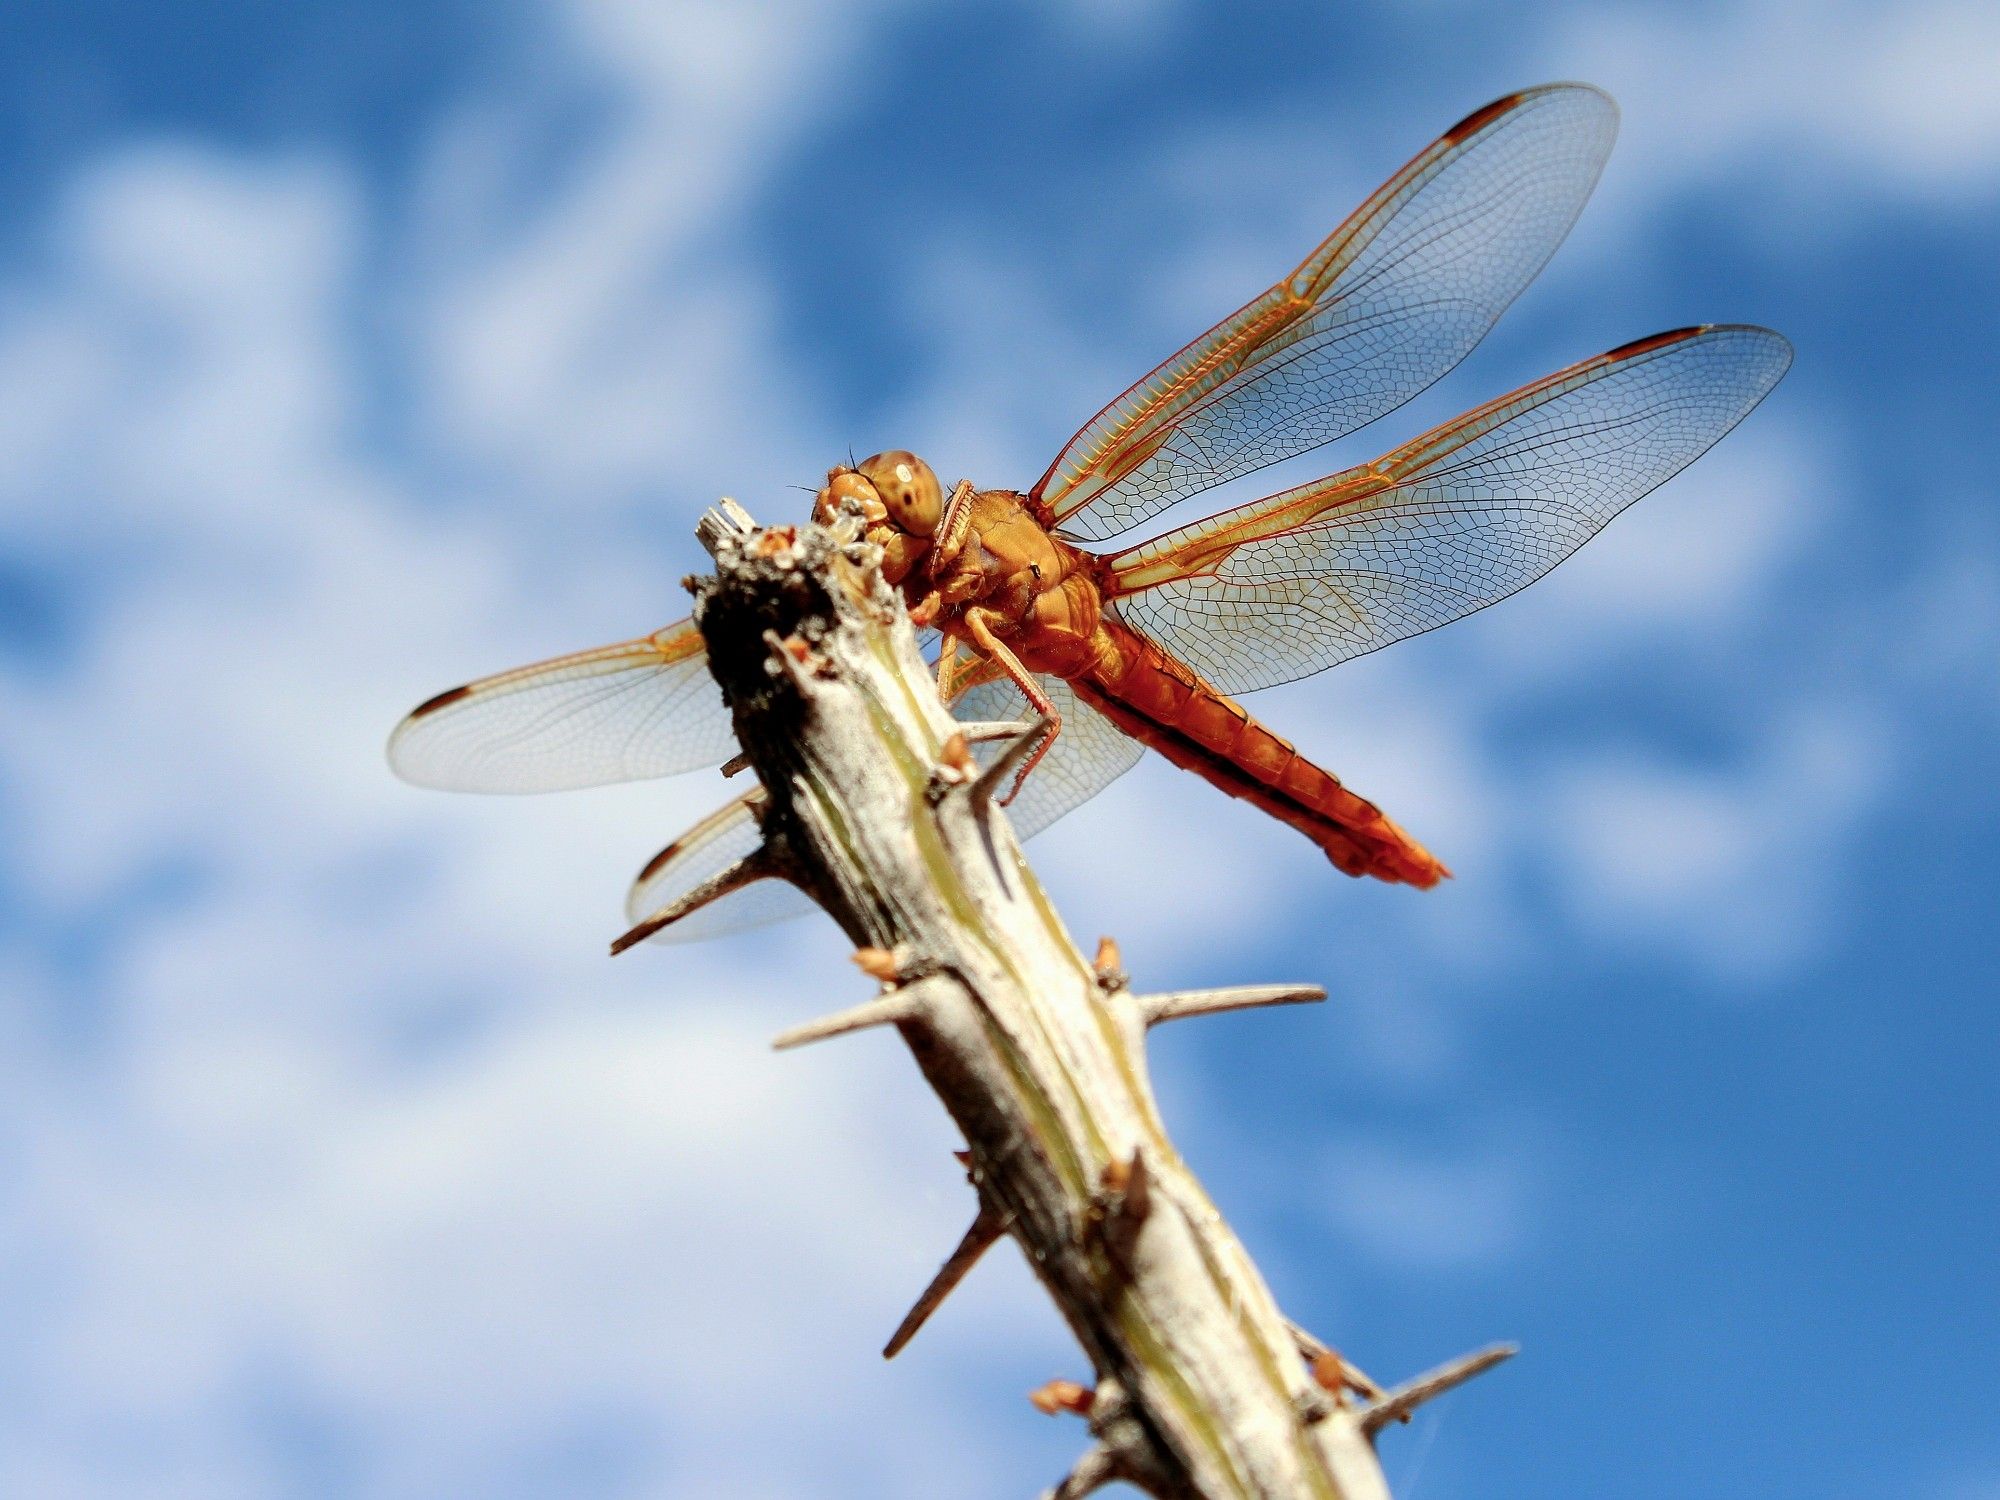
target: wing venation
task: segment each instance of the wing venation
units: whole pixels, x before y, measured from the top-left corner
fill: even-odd
[[[1112,558],[1116,611],[1226,693],[1242,693],[1301,677],[1464,616],[1516,591],[1558,564],[1624,508],[1706,452],[1765,396],[1789,366],[1790,345],[1767,329],[1724,324],[1654,336],[1588,360],[1479,408],[1366,465],[1177,530]]]
[[[721,695],[708,670],[700,638],[689,621],[681,621],[652,635],[505,672],[442,693],[416,708],[393,733],[387,753],[395,773],[413,784],[446,790],[509,793],[556,791],[668,775],[720,762],[733,751],[733,732]]]
[[[1117,399],[1071,440],[1032,492],[1071,536],[1096,541],[1126,530],[1189,495],[1344,436],[1409,400],[1452,368],[1471,350],[1561,242],[1593,188],[1616,132],[1616,107],[1597,89],[1564,83],[1508,96],[1462,120],[1379,189],[1293,273],[1202,336]]]

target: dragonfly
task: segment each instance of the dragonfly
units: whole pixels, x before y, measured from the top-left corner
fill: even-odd
[[[1557,83],[1504,96],[1461,120],[1397,171],[1292,271],[1153,370],[1085,423],[1027,490],[942,485],[928,463],[901,449],[830,469],[814,503],[818,518],[857,507],[915,621],[934,638],[940,690],[961,721],[1040,721],[1044,736],[1014,782],[1013,822],[1023,837],[1040,831],[1127,771],[1147,749],[1304,834],[1342,872],[1427,889],[1450,871],[1379,808],[1249,714],[1236,697],[1324,670],[1492,605],[1550,571],[1628,506],[1698,458],[1752,410],[1788,370],[1791,346],[1770,329],[1730,323],[1679,328],[1627,343],[1487,402],[1373,460],[1113,550],[1095,549],[1201,492],[1342,438],[1409,401],[1461,362],[1558,247],[1596,184],[1617,131],[1616,105],[1589,85]],[[539,792],[664,776],[726,761],[737,749],[691,621],[635,639],[494,675],[430,698],[397,726],[388,749],[394,771],[417,785],[477,792]],[[763,791],[752,787],[667,846],[638,873],[626,905],[635,924],[756,847]],[[770,881],[733,893],[658,935],[683,940],[769,920],[805,903],[789,886]]]

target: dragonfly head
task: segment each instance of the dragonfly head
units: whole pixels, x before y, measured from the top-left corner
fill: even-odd
[[[829,471],[827,482],[818,495],[815,511],[816,519],[831,519],[844,499],[858,502],[871,529],[882,524],[910,536],[928,538],[935,532],[943,512],[943,492],[934,471],[923,460],[904,450],[892,450],[866,458],[855,468],[837,467]]]

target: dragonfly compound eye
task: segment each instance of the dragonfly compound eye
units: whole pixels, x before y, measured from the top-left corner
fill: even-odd
[[[935,532],[943,512],[943,496],[939,481],[926,463],[907,451],[892,450],[868,458],[859,465],[859,473],[869,481],[880,495],[891,521],[904,531],[917,536],[930,536]]]

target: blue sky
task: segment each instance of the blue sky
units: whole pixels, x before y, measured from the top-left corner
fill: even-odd
[[[1106,397],[1283,270],[1403,159],[1475,105],[1520,85],[1582,77],[1621,101],[1623,138],[1578,231],[1492,337],[1440,388],[1333,451],[1265,475],[1271,488],[1360,459],[1498,391],[1640,334],[1704,319],[1767,322],[1798,346],[1793,374],[1739,432],[1532,591],[1470,621],[1254,700],[1261,713],[1438,849],[1460,878],[1430,895],[1345,881],[1298,838],[1153,762],[1036,842],[1038,863],[1079,935],[1115,932],[1142,985],[1292,979],[1326,984],[1325,1007],[1189,1024],[1153,1044],[1166,1115],[1292,1314],[1390,1378],[1497,1337],[1527,1352],[1384,1442],[1399,1497],[2000,1497],[1991,1372],[2000,1307],[1993,744],[2000,717],[1992,248],[2000,222],[2000,19],[1975,2],[1201,7],[1186,3],[646,5],[634,0],[519,0],[507,6],[27,5],[0,29],[0,1205],[0,1493],[56,1497],[1025,1495],[1054,1480],[1081,1441],[1021,1395],[1084,1364],[1012,1252],[998,1253],[896,1364],[874,1354],[968,1212],[944,1117],[890,1040],[773,1057],[773,1032],[859,993],[828,923],[605,960],[637,864],[721,796],[708,776],[538,800],[453,799],[397,785],[380,743],[411,702],[470,675],[650,629],[682,612],[695,516],[722,492],[778,518],[834,458],[899,445],[982,482],[1024,484]]]

